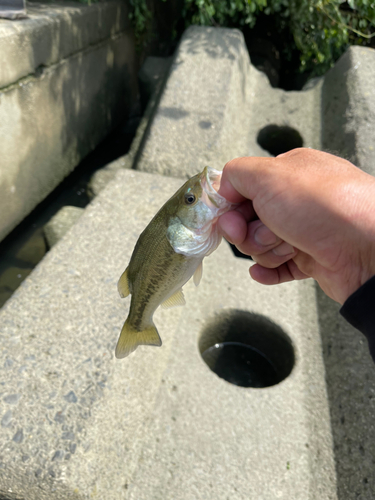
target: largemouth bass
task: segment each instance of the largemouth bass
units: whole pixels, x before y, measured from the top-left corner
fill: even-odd
[[[171,307],[185,304],[182,287],[193,275],[195,286],[199,284],[202,274],[202,264],[203,258],[213,252],[221,242],[221,236],[218,231],[216,223],[219,216],[235,206],[217,193],[221,178],[221,172],[206,166],[203,172],[189,179],[165,204],[154,217],[140,236],[133,251],[129,265],[120,278],[118,285],[118,290],[121,297],[126,297],[131,293],[131,301],[129,313],[121,332],[115,352],[117,358],[125,358],[140,345],[161,346],[162,342],[153,321],[153,315],[158,306]]]

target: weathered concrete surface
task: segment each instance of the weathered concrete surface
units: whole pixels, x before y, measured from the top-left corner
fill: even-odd
[[[233,66],[222,55],[224,68],[233,68],[236,60],[245,60],[241,50],[235,51],[237,40],[241,35],[218,29],[215,36],[210,28],[193,28],[185,34],[158,106],[138,137],[137,147],[141,145],[134,165],[143,170],[152,169],[174,175],[190,175],[207,163],[220,168],[227,159],[244,154],[268,154],[257,146],[257,135],[267,125],[290,126],[300,132],[306,146],[335,152],[351,159],[370,174],[375,175],[374,131],[375,103],[375,88],[372,84],[375,50],[352,47],[325,77],[311,81],[303,92],[286,92],[279,89],[271,89],[264,75],[250,67],[247,80],[251,93],[244,92],[242,104],[248,104],[247,119],[239,130],[248,136],[243,150],[236,152],[222,137],[222,129],[229,126],[223,112],[216,128],[210,131],[210,140],[199,124],[202,119],[200,102],[210,102],[210,111],[203,108],[208,123],[218,107],[223,109],[228,101],[228,90],[233,88],[228,82],[230,71],[226,73],[225,88],[220,91],[221,79],[217,81],[216,95],[206,83],[213,79],[221,63],[220,48],[230,45],[229,52],[236,59],[231,59]],[[339,500],[363,499],[372,500],[375,487],[375,474],[373,464],[375,453],[374,399],[375,389],[374,367],[363,336],[350,327],[338,314],[338,307],[319,292],[318,309],[319,326],[322,337],[335,455],[337,478],[337,493]],[[181,112],[178,120],[166,115],[164,108],[180,102],[187,104],[191,113],[184,116]],[[214,39],[217,45],[211,50]],[[239,127],[235,120],[233,127]],[[236,71],[242,64],[237,63]],[[195,75],[190,81],[189,74]],[[198,41],[205,42],[200,47]]]
[[[249,280],[246,261],[235,259],[224,245],[205,261],[204,278],[196,290],[190,283],[186,288],[187,307],[155,314],[164,344],[162,348],[141,348],[125,361],[113,360],[114,347],[129,303],[119,301],[115,282],[126,265],[138,235],[161,204],[179,186],[179,181],[125,170],[104,190],[60,243],[51,252],[0,313],[0,343],[4,361],[0,374],[0,454],[1,460],[0,495],[12,488],[30,500],[88,498],[148,500],[152,498],[195,499],[303,499],[372,500],[375,483],[373,460],[375,454],[374,415],[375,373],[363,337],[339,319],[337,308],[325,296],[317,295],[311,282],[296,282],[277,287],[263,287]],[[228,384],[210,371],[199,356],[198,342],[206,321],[227,308],[258,312],[278,323],[291,338],[296,351],[296,365],[290,376],[278,385],[265,389],[245,389]],[[197,85],[188,89],[183,79],[172,79],[178,72],[176,65],[171,74],[176,100],[180,88],[187,93],[191,114],[176,113],[168,81],[160,101],[173,107],[154,110],[155,120],[149,121],[139,143],[144,146],[138,156],[140,168],[153,168],[153,160],[164,174],[168,169],[176,175],[190,175],[199,170],[202,152],[208,148],[213,167],[222,165],[231,152],[234,130],[229,128],[226,92],[216,91],[221,108],[213,113],[217,127],[211,131],[206,108],[200,117],[199,98],[202,82],[210,83],[209,73],[192,78]],[[260,128],[271,124],[295,126],[309,146],[319,147],[324,137],[320,109],[322,92],[334,94],[319,80],[303,93],[268,92],[266,79],[250,67],[251,79],[259,85],[251,105],[261,94],[266,101],[251,116],[246,141],[235,137],[235,144],[253,154],[264,154],[255,141]],[[192,41],[183,40],[185,59],[176,59],[194,69],[190,56],[197,61],[224,58],[226,89],[238,88],[238,77],[230,72],[242,57],[240,34],[218,29],[225,41],[205,29],[191,28]],[[204,42],[204,52],[194,44],[198,38]],[[215,132],[209,143],[203,131]],[[319,332],[323,340],[324,367]],[[231,96],[242,105],[246,101]],[[156,129],[164,126],[164,135]]]
[[[31,20],[11,22],[0,21],[0,48],[7,47],[4,67],[9,67],[14,48],[19,55],[20,63],[17,75],[3,75],[3,85],[9,82],[9,77],[22,79],[0,90],[0,148],[2,153],[0,167],[0,240],[14,228],[79,162],[90,151],[125,117],[136,92],[135,50],[131,30],[125,21],[127,13],[126,4],[120,0],[115,0],[90,7],[75,3],[60,6],[33,4]],[[30,55],[32,48],[36,54]]]
[[[185,288],[187,307],[157,312],[155,319],[164,343],[161,348],[140,348],[126,360],[114,360],[114,348],[130,303],[119,298],[115,284],[128,261],[138,235],[159,207],[180,185],[179,180],[125,170],[96,198],[76,224],[52,250],[0,312],[0,346],[3,362],[0,369],[0,496],[11,489],[14,495],[30,500],[81,499],[97,498],[105,500],[165,498],[182,499],[250,499],[273,500],[277,498],[336,499],[333,455],[314,287],[312,282],[297,282],[270,288],[252,282],[248,275],[248,261],[235,258],[225,243],[205,261],[203,280],[197,289],[190,283]],[[292,373],[280,384],[264,389],[245,389],[225,382],[208,369],[199,354],[198,341],[207,321],[222,310],[239,309],[264,315],[280,325],[294,344],[296,362]]]
[[[72,206],[64,206],[54,215],[44,227],[44,234],[49,247],[50,248],[56,244],[66,233],[78,220],[84,212],[83,208]]]

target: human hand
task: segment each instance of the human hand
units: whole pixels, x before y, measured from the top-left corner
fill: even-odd
[[[344,159],[315,150],[299,148],[273,158],[248,157],[235,159],[226,164],[223,171],[219,193],[230,201],[241,204],[237,209],[219,217],[219,227],[224,237],[242,252],[251,256],[257,262],[249,269],[253,279],[263,284],[276,284],[298,279],[314,278],[328,296],[342,304],[350,295],[375,274],[375,179]]]

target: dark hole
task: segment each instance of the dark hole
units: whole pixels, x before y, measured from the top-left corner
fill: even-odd
[[[245,344],[237,342],[223,342],[225,343],[216,344],[202,353],[202,357],[206,363],[218,376],[235,385],[246,387],[255,387],[259,388],[271,386],[278,383],[277,373],[275,368],[268,358],[255,349]]]
[[[294,365],[294,350],[290,339],[280,327],[264,316],[239,310],[229,310],[219,314],[208,323],[202,333],[199,343],[199,348],[203,359],[212,371],[225,380],[235,385],[245,387],[263,388],[278,384],[290,374]]]
[[[258,144],[264,149],[274,156],[284,153],[293,149],[298,148],[303,146],[303,140],[298,131],[290,127],[271,124],[265,127],[259,131],[257,139]]]

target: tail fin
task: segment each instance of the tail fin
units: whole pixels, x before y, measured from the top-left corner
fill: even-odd
[[[138,331],[131,326],[126,319],[125,325],[124,323],[116,348],[115,353],[116,358],[120,359],[126,357],[131,353],[140,345],[146,345],[161,346],[162,342],[156,328],[153,323],[147,328],[141,331]]]

